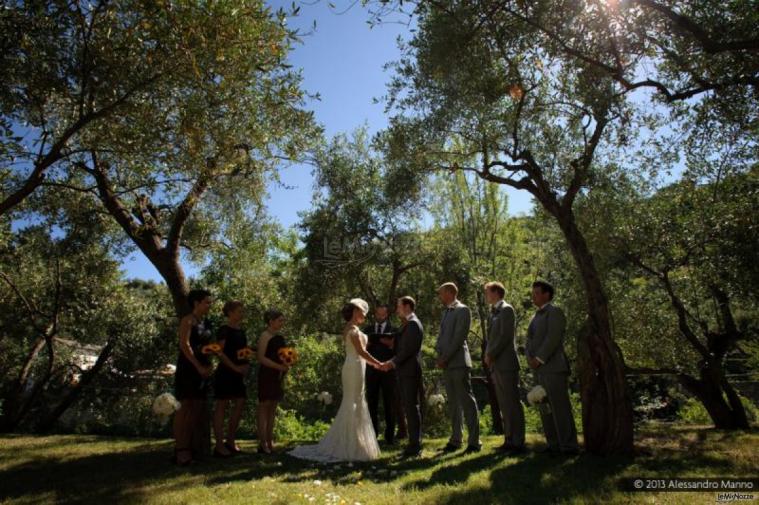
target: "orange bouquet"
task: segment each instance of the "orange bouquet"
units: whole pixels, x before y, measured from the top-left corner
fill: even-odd
[[[213,354],[217,354],[221,353],[223,349],[221,345],[217,343],[213,343],[203,346],[201,349],[202,354],[207,355]]]
[[[278,356],[282,363],[288,366],[292,366],[296,363],[298,359],[298,355],[295,349],[288,347],[284,347],[278,350]]]
[[[237,359],[240,360],[248,361],[248,360],[252,359],[255,354],[253,350],[249,347],[245,347],[237,351]]]

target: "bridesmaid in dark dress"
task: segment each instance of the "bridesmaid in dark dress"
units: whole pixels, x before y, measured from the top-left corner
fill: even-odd
[[[284,315],[279,310],[271,309],[264,313],[264,320],[267,327],[259,339],[257,349],[257,357],[260,364],[258,376],[258,424],[259,452],[269,454],[273,453],[273,430],[277,405],[283,398],[282,380],[285,372],[289,370],[288,366],[282,363],[278,355],[279,349],[286,346],[284,337],[278,333],[283,327],[285,320]]]
[[[187,297],[192,312],[181,319],[179,330],[179,352],[175,375],[175,396],[181,405],[174,417],[175,455],[175,462],[180,465],[189,465],[193,460],[191,446],[193,431],[200,418],[207,396],[207,380],[212,371],[209,357],[202,354],[201,348],[210,341],[210,331],[208,331],[203,319],[209,312],[212,302],[211,293],[205,290],[192,290]]]
[[[216,370],[214,377],[215,394],[216,402],[214,414],[214,433],[216,441],[214,455],[221,457],[227,457],[235,453],[241,452],[236,443],[236,434],[241,418],[247,395],[244,379],[250,368],[248,361],[237,358],[237,353],[248,345],[245,333],[241,326],[244,315],[244,306],[242,302],[236,301],[228,301],[223,308],[223,312],[227,319],[227,323],[219,328],[216,342],[223,346],[223,352],[219,355],[220,363]],[[226,441],[223,428],[226,408],[231,401],[234,405],[230,416]]]

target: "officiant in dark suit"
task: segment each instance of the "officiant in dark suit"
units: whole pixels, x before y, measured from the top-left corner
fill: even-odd
[[[396,372],[394,370],[382,371],[367,366],[365,375],[366,385],[366,399],[375,433],[380,434],[380,429],[378,412],[380,396],[383,403],[385,422],[384,439],[386,443],[391,444],[395,443],[396,409],[398,397]],[[367,351],[376,359],[383,363],[390,360],[395,356],[393,336],[398,330],[392,326],[389,320],[389,307],[385,305],[378,305],[374,312],[374,323],[365,326],[363,331],[368,337]]]

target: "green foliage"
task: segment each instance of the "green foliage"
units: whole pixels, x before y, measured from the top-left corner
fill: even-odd
[[[93,223],[89,233],[74,223],[52,219],[17,231],[0,250],[0,271],[4,288],[0,297],[2,337],[0,341],[0,368],[3,378],[0,387],[6,408],[4,422],[12,424],[33,413],[24,426],[30,427],[43,420],[71,388],[70,383],[81,375],[81,354],[83,349],[96,356],[109,341],[117,353],[120,344],[138,340],[140,331],[150,331],[156,308],[133,296],[121,281],[117,262],[110,256],[106,243],[99,240],[98,227]],[[21,415],[17,421],[10,420]]]
[[[287,391],[284,406],[309,419],[319,419],[323,421],[330,421],[335,415],[340,404],[342,390],[341,383],[341,371],[344,358],[344,344],[341,335],[325,334],[292,338],[288,343],[297,349],[299,356],[299,361],[288,374],[285,385]],[[333,397],[333,404],[326,406],[317,399],[318,394],[324,391],[329,392]]]
[[[713,422],[710,416],[701,402],[694,398],[688,398],[683,404],[678,411],[678,418],[682,423],[690,425],[711,425]],[[745,396],[741,396],[741,401],[743,405],[750,422],[754,423],[758,420],[759,409],[754,402]]]
[[[290,69],[284,60],[297,34],[286,27],[284,11],[275,14],[261,2],[172,2],[146,3],[124,0],[83,5],[52,2],[18,3],[4,7],[0,21],[4,39],[3,66],[5,70],[0,91],[4,132],[1,164],[4,196],[26,179],[28,167],[49,172],[49,179],[87,186],[74,172],[93,163],[95,154],[119,175],[114,178],[123,190],[130,209],[144,194],[153,197],[156,210],[175,202],[200,172],[213,172],[215,195],[226,194],[225,204],[216,217],[261,194],[264,175],[280,157],[294,159],[306,146],[315,133],[311,114],[300,109],[304,97],[298,73]],[[191,227],[192,234],[202,237],[219,227],[214,220],[197,221]]]
[[[425,264],[432,254],[419,232],[420,203],[407,197],[402,182],[394,178],[392,169],[370,141],[365,129],[358,129],[351,135],[338,135],[317,154],[315,175],[318,185],[314,193],[313,208],[303,215],[299,226],[303,247],[293,256],[295,275],[290,296],[300,298],[298,319],[303,323],[308,322],[311,330],[334,331],[334,322],[343,303],[352,296],[361,296],[374,305],[380,303],[395,303],[395,298],[408,293],[406,278]]]
[[[312,441],[321,439],[326,433],[329,428],[329,423],[319,420],[315,421],[307,420],[296,410],[278,408],[277,413],[274,435],[276,439],[286,441]]]

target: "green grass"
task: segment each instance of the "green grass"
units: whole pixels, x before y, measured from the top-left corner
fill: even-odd
[[[444,439],[427,441],[423,459],[399,461],[397,451],[384,452],[381,460],[368,464],[321,466],[296,460],[280,453],[268,458],[250,452],[228,460],[211,459],[188,468],[178,468],[168,463],[172,443],[167,440],[129,439],[79,435],[35,436],[0,436],[0,503],[94,503],[110,505],[125,503],[174,504],[207,503],[260,504],[373,504],[588,503],[715,503],[716,493],[627,493],[619,490],[618,479],[633,477],[755,476],[759,463],[759,431],[732,433],[697,427],[651,426],[637,432],[637,455],[633,458],[602,458],[584,454],[566,459],[530,452],[520,457],[501,458],[491,450],[501,441],[496,437],[486,437],[484,451],[478,454],[437,456],[436,450],[444,445]],[[531,447],[541,447],[542,438],[530,435]],[[243,450],[253,451],[254,441],[242,441]]]

